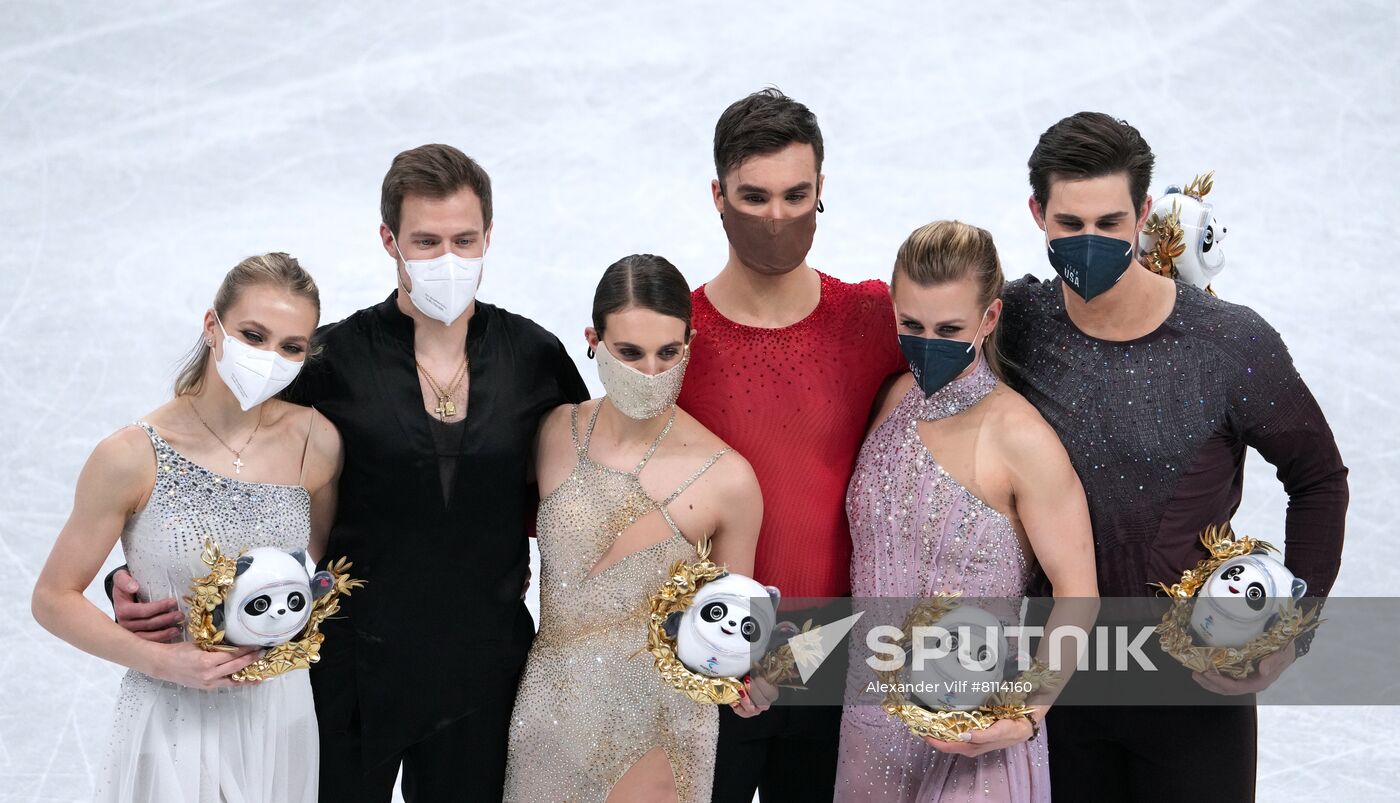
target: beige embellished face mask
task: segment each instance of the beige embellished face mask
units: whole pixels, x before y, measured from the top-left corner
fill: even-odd
[[[606,343],[600,341],[596,353],[599,376],[608,398],[619,411],[632,419],[645,420],[658,416],[665,412],[674,404],[680,393],[690,352],[687,344],[679,363],[655,375],[648,375],[616,359],[611,353]]]

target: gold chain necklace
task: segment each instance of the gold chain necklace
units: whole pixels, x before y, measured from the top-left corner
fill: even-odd
[[[439,401],[435,409],[441,421],[456,415],[456,407],[452,398],[460,388],[468,373],[469,367],[469,357],[465,357],[464,362],[449,386],[445,389],[431,375],[421,363],[415,360],[416,366],[426,379],[432,391]]]
[[[209,433],[227,450],[234,455],[235,474],[241,474],[241,469],[244,464],[241,458],[241,452],[247,449],[253,438],[260,428],[263,416],[264,407],[260,404],[258,419],[253,431],[240,449],[235,450],[226,443],[208,424],[199,413],[190,396],[185,397],[196,417]]]

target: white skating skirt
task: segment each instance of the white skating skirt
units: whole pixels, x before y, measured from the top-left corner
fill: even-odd
[[[317,799],[319,740],[308,670],[295,670],[256,685],[205,691],[156,680],[132,670],[122,680],[109,752],[99,782],[96,800],[107,803],[312,803]]]

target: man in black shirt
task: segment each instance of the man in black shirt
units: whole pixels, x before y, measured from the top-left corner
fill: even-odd
[[[320,730],[321,800],[389,802],[401,764],[406,801],[501,798],[511,709],[534,629],[521,595],[528,573],[527,527],[534,512],[532,447],[540,416],[561,404],[587,400],[588,390],[558,339],[532,321],[475,299],[492,225],[490,177],[472,160],[450,145],[427,145],[398,154],[384,180],[381,202],[383,247],[397,266],[397,288],[386,300],[318,330],[314,344],[321,350],[286,394],[289,400],[314,406],[338,427],[346,450],[337,508],[325,558],[348,557],[367,586],[342,601],[342,613],[322,626],[327,645],[311,675]]]
[[[1288,569],[1307,582],[1309,596],[1326,596],[1339,568],[1348,493],[1344,467],[1328,424],[1276,333],[1257,313],[1148,271],[1135,257],[1135,245],[1150,208],[1151,150],[1135,128],[1102,113],[1079,113],[1047,129],[1030,158],[1031,212],[1046,236],[1049,259],[1060,278],[1044,283],[1030,276],[1006,285],[1002,331],[1011,384],[1034,405],[1060,436],[1085,488],[1092,521],[1099,588],[1104,597],[1144,597],[1153,593],[1149,583],[1173,581],[1207,555],[1198,540],[1203,529],[1229,521],[1240,503],[1246,446],[1253,446],[1275,467],[1289,497],[1285,543]],[[1257,722],[1251,694],[1267,687],[1295,658],[1294,648],[1262,659],[1256,674],[1240,680],[1164,667],[1180,674],[1182,687],[1236,697],[1239,705],[1116,708],[1057,705],[1047,717],[1053,795],[1059,801],[1253,800]],[[1040,594],[1050,593],[1042,576]]]

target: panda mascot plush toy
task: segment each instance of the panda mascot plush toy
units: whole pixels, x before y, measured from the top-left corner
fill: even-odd
[[[223,643],[236,646],[274,647],[294,639],[305,627],[310,617],[313,602],[333,588],[334,578],[330,572],[318,572],[304,551],[290,552],[265,547],[250,550],[237,559],[234,583],[225,596],[223,604],[213,612],[214,625],[224,631]]]
[[[967,605],[960,605],[942,616],[933,626],[946,631],[946,635],[938,632],[924,642],[926,647],[947,653],[937,658],[925,658],[921,668],[910,654],[910,682],[914,684],[914,695],[933,710],[972,710],[981,705],[990,694],[990,686],[977,686],[1003,679],[1005,665],[1011,658],[1003,624],[998,618],[985,610]]]
[[[727,573],[699,587],[690,606],[683,612],[671,613],[665,624],[665,632],[676,641],[676,657],[691,671],[711,677],[741,678],[748,673],[754,659],[763,654],[775,627],[779,590],[771,586],[764,586],[746,576]]]
[[[1204,645],[1214,647],[1241,647],[1270,628],[1284,603],[1298,600],[1306,591],[1306,581],[1293,576],[1281,561],[1260,552],[1229,559],[1213,572],[1196,595],[1190,623],[1193,631]]]
[[[1203,201],[1213,186],[1213,172],[1195,178],[1184,190],[1176,185],[1169,186],[1164,194],[1154,200],[1147,224],[1138,239],[1145,266],[1161,275],[1190,284],[1213,294],[1210,284],[1223,269],[1225,258],[1222,243],[1227,231],[1215,216],[1213,204]]]

